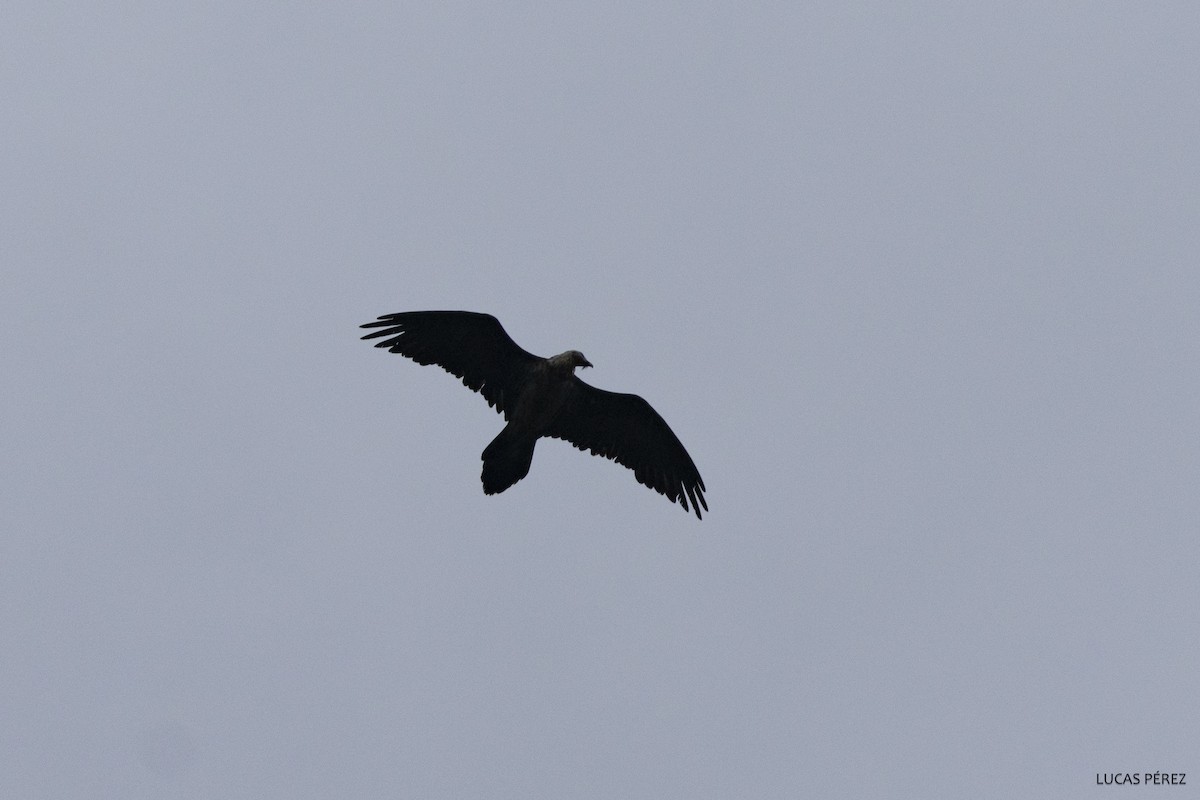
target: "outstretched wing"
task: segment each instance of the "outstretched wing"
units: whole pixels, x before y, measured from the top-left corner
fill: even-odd
[[[638,481],[688,509],[689,500],[697,517],[701,519],[701,509],[708,510],[703,494],[705,487],[699,472],[685,448],[660,415],[640,396],[600,390],[573,376],[573,391],[546,435],[566,440],[578,448],[611,459],[632,470]]]
[[[468,388],[481,393],[491,406],[508,418],[530,366],[542,360],[519,347],[508,335],[495,317],[487,314],[462,311],[418,311],[385,315],[360,327],[381,329],[364,335],[362,340],[387,337],[374,345],[405,356],[422,365],[435,364],[461,379]]]

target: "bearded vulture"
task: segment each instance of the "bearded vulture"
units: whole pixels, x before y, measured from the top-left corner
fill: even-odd
[[[362,336],[362,340],[387,337],[374,345],[426,365],[435,364],[459,378],[469,388],[480,393],[507,420],[504,429],[483,451],[482,485],[486,495],[502,492],[527,475],[537,440],[544,436],[562,439],[583,450],[608,458],[632,470],[637,481],[689,509],[701,519],[701,508],[707,511],[704,482],[687,451],[660,415],[638,395],[609,392],[591,386],[574,375],[575,367],[592,367],[580,351],[570,350],[547,359],[536,356],[516,345],[493,315],[461,311],[419,311],[385,315],[359,327],[380,329]]]

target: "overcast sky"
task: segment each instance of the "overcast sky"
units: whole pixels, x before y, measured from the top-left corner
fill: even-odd
[[[0,367],[4,434],[0,460],[0,781],[10,798],[500,798],[1097,797],[1096,773],[1187,771],[1190,797],[1200,783],[1200,9],[1195,3],[244,3],[16,3],[0,11]],[[527,478],[498,497],[481,493],[479,455],[503,420],[445,372],[373,349],[356,326],[381,314],[432,307],[489,311],[524,348],[543,356],[578,347],[595,365],[589,383],[646,397],[686,445],[706,481],[711,512],[699,522],[610,462],[543,440]]]

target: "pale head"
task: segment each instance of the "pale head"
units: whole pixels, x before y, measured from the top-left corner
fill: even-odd
[[[578,367],[584,368],[593,366],[579,350],[570,350],[552,357],[548,360],[556,369],[564,369],[570,371]]]

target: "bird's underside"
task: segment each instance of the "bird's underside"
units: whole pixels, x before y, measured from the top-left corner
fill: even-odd
[[[500,493],[527,475],[537,439],[545,436],[563,439],[578,448],[616,461],[634,472],[636,480],[688,509],[689,505],[699,519],[706,507],[704,483],[689,455],[662,417],[640,396],[596,389],[575,376],[574,369],[592,366],[580,352],[572,350],[549,358],[540,358],[519,347],[492,315],[461,311],[419,311],[385,315],[360,327],[377,329],[361,338],[382,340],[374,345],[405,356],[423,365],[435,364],[461,379],[466,386],[479,393],[507,420],[504,428],[482,453],[482,480],[485,494]]]

